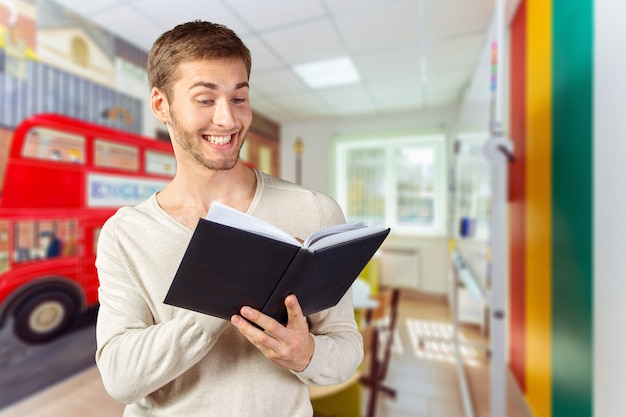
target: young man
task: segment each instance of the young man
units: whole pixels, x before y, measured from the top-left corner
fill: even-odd
[[[285,298],[289,319],[286,326],[246,306],[229,321],[167,305],[163,301],[199,218],[205,216],[212,202],[218,201],[270,222],[302,239],[321,227],[344,222],[343,214],[337,204],[327,196],[278,179],[249,168],[238,158],[252,119],[248,90],[251,62],[250,53],[235,33],[222,25],[196,21],[177,26],[157,39],[149,54],[148,67],[153,114],[168,127],[177,163],[177,174],[165,188],[138,206],[122,208],[106,222],[100,234],[96,264],[100,279],[96,361],[108,393],[127,405],[124,416],[311,417],[313,413],[309,398],[309,385],[328,385],[344,382],[354,373],[363,356],[362,341],[355,322],[350,292],[333,308],[304,318],[295,295]],[[259,325],[265,332],[250,324],[247,320]]]

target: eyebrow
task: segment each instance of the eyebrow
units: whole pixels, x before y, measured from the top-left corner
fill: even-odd
[[[190,90],[197,87],[203,87],[214,90],[217,90],[218,88],[217,84],[208,82],[204,82],[200,81],[193,84],[189,89]],[[237,83],[235,86],[235,90],[238,90],[244,88],[249,88],[249,83],[245,81],[243,82]]]

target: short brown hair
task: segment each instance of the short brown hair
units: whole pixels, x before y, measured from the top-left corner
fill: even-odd
[[[163,91],[171,100],[171,89],[176,80],[176,71],[181,63],[204,59],[213,59],[232,58],[242,60],[247,70],[248,80],[251,72],[251,55],[249,50],[235,33],[226,26],[204,21],[197,20],[178,25],[161,35],[154,43],[148,55],[147,72],[150,88],[156,87]]]

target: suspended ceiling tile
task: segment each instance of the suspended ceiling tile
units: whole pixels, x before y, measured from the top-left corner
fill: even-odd
[[[495,0],[424,0],[424,18],[426,26],[426,33],[429,40],[435,40],[441,38],[445,38],[477,32],[483,32],[487,29],[492,18],[495,5]]]
[[[463,37],[450,40],[445,40],[432,43],[428,45],[428,67],[429,71],[448,69],[452,69],[469,66],[474,67],[478,61],[482,50],[486,42],[486,38],[484,34],[477,34],[471,36]]]
[[[256,72],[253,69],[250,81],[251,89],[267,95],[285,93],[292,93],[307,94],[309,91],[305,85],[292,71],[281,69],[276,71]]]
[[[373,51],[409,44],[414,44],[418,41],[419,29],[418,25],[417,2],[413,0],[400,0],[389,2],[368,2],[345,13],[338,13],[335,18],[340,36],[344,39],[347,46],[352,52]]]
[[[370,53],[356,54],[354,60],[364,80],[368,82],[389,80],[390,81],[400,78],[419,75],[420,71],[419,47],[414,46],[408,47],[400,47],[395,49],[385,50]]]
[[[319,60],[334,58],[345,55],[346,53],[328,20],[318,20],[311,22],[302,24],[296,27],[274,30],[263,34],[259,37],[267,44],[270,45],[286,63],[291,65],[311,62]]]
[[[290,1],[280,0],[239,0],[233,1],[221,0],[222,3],[230,8],[256,32],[263,32],[268,29],[284,27],[297,26],[307,21],[324,17],[325,13],[321,0]],[[198,2],[198,4],[203,4],[206,2]]]

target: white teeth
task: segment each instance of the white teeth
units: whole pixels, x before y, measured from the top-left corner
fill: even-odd
[[[216,136],[210,135],[212,136],[207,136],[207,140],[212,143],[221,145],[229,143],[231,139],[231,135],[225,136]]]

